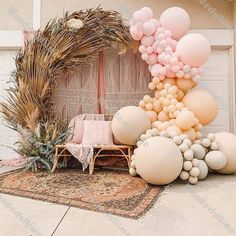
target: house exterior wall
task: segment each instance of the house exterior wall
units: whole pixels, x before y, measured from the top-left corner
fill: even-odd
[[[68,10],[83,9],[92,7],[96,7],[100,4],[105,9],[112,9],[121,13],[125,19],[129,19],[134,11],[144,6],[150,6],[154,11],[155,16],[159,16],[164,9],[173,6],[178,6],[187,10],[191,17],[191,29],[224,29],[233,28],[234,24],[234,2],[229,0],[138,0],[140,1],[132,0],[120,0],[116,1],[106,0],[90,0],[86,1],[70,0],[41,0],[42,9],[41,16],[41,22],[43,27],[51,18],[62,16],[64,12]],[[0,17],[0,30],[21,30],[25,29],[29,30],[32,28],[33,20],[33,0],[1,0]]]
[[[125,19],[129,19],[134,11],[144,6],[148,6],[152,8],[155,16],[160,16],[161,12],[168,8],[172,6],[178,6],[184,8],[189,14],[191,18],[191,29],[214,29],[233,28],[233,2],[228,0],[160,0],[120,0],[116,1],[106,0],[91,0],[87,1],[69,0],[42,0],[42,25],[45,25],[48,20],[53,17],[58,16],[62,16],[64,11],[70,10],[92,8],[96,7],[100,4],[104,9],[112,9],[117,11],[121,13]]]
[[[0,15],[0,31],[10,31],[25,30],[23,29],[29,30],[32,28],[33,16],[33,11],[32,13],[33,5],[33,1],[31,0],[1,0]]]

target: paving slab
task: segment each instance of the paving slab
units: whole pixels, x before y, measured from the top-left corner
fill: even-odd
[[[236,175],[227,176],[215,175],[210,175],[207,180],[201,182],[195,186],[187,185],[176,182],[165,191],[155,205],[145,216],[138,220],[134,220],[75,208],[70,209],[55,233],[56,236],[62,236],[67,235],[80,236],[87,235],[91,236],[104,235],[133,235],[137,236],[149,235],[174,236],[172,235],[191,236],[219,236],[236,235],[236,203],[235,199],[236,195]]]

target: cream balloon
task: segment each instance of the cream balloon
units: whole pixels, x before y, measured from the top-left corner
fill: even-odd
[[[204,146],[203,148],[200,144],[193,144],[191,147],[191,149],[194,153],[194,157],[200,160],[204,159],[206,153],[205,152]]]
[[[202,180],[206,178],[208,174],[208,167],[206,163],[204,163],[206,162],[202,160],[198,160],[199,162],[198,168],[200,172],[199,176],[198,177],[199,180]]]
[[[138,107],[134,106],[126,106],[128,107],[121,108],[114,116],[112,122],[112,130],[115,137],[121,144],[135,145],[140,135],[146,131],[147,129],[151,128],[151,123],[148,116],[147,115],[144,110]]]
[[[236,135],[231,133],[225,132],[220,132],[215,134],[216,139],[214,140],[218,143],[219,147],[219,151],[223,152],[227,160],[225,167],[219,170],[215,170],[219,173],[224,174],[231,174],[236,173]]]
[[[170,183],[176,179],[179,175],[182,169],[183,159],[182,155],[177,146],[171,139],[163,137],[152,137],[142,143],[138,148],[135,154],[135,158],[136,170],[139,175],[146,181],[152,184],[159,185],[165,185]]]
[[[205,161],[210,169],[214,170],[218,170],[224,168],[227,162],[226,156],[225,156],[223,152],[217,151],[212,151],[208,153],[207,154],[205,157]]]
[[[215,118],[218,112],[218,106],[215,100],[207,91],[203,90],[197,90],[189,93],[184,97],[182,101],[187,108],[194,113],[197,118],[202,125],[206,125],[212,122]]]

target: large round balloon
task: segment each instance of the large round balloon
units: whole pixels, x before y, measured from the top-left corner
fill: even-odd
[[[219,145],[219,151],[223,152],[227,160],[226,164],[222,169],[218,170],[215,170],[219,173],[224,174],[231,174],[236,173],[236,135],[226,132],[220,132],[215,134],[216,138],[215,140]]]
[[[189,93],[184,97],[182,101],[187,108],[195,114],[199,121],[202,125],[206,125],[212,122],[215,118],[218,112],[218,106],[215,100],[207,91],[203,90],[197,90]]]
[[[166,10],[161,14],[160,19],[161,26],[165,29],[170,30],[172,33],[172,38],[177,40],[179,39],[186,34],[189,29],[190,25],[190,18],[188,14],[184,9],[177,7],[171,7]]]
[[[181,153],[179,149],[175,143],[170,139],[163,137],[153,137],[146,140],[136,149],[135,156],[135,160],[136,170],[139,175],[146,181],[152,184],[159,185],[165,185],[175,180],[179,175],[182,169],[183,162],[183,158]]]
[[[139,136],[143,133],[148,129],[151,128],[151,123],[148,116],[147,115],[144,110],[138,107],[134,106],[126,106],[128,107],[121,108],[114,116],[112,122],[112,130],[115,137],[120,143],[131,145],[135,145]]]
[[[181,38],[177,45],[176,50],[177,53],[179,53],[181,61],[184,63],[193,67],[199,67],[201,66],[206,62],[210,55],[211,51],[211,47],[209,41],[202,35],[196,33],[186,34],[183,38]]]

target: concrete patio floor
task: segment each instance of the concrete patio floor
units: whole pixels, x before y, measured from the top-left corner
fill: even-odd
[[[105,214],[39,201],[2,194],[0,194],[0,235],[9,236],[24,236],[37,235],[48,236],[52,235],[59,236],[85,236],[83,235],[95,236],[99,235],[110,236],[119,235],[150,236],[154,235],[167,236],[179,235],[184,236],[219,236],[236,235],[236,175],[227,176],[211,175],[205,181],[201,182],[196,186],[185,185],[177,182],[168,187],[153,207],[145,216],[138,220],[133,220],[111,215]],[[9,170],[9,168],[1,168],[0,172],[4,172]]]

